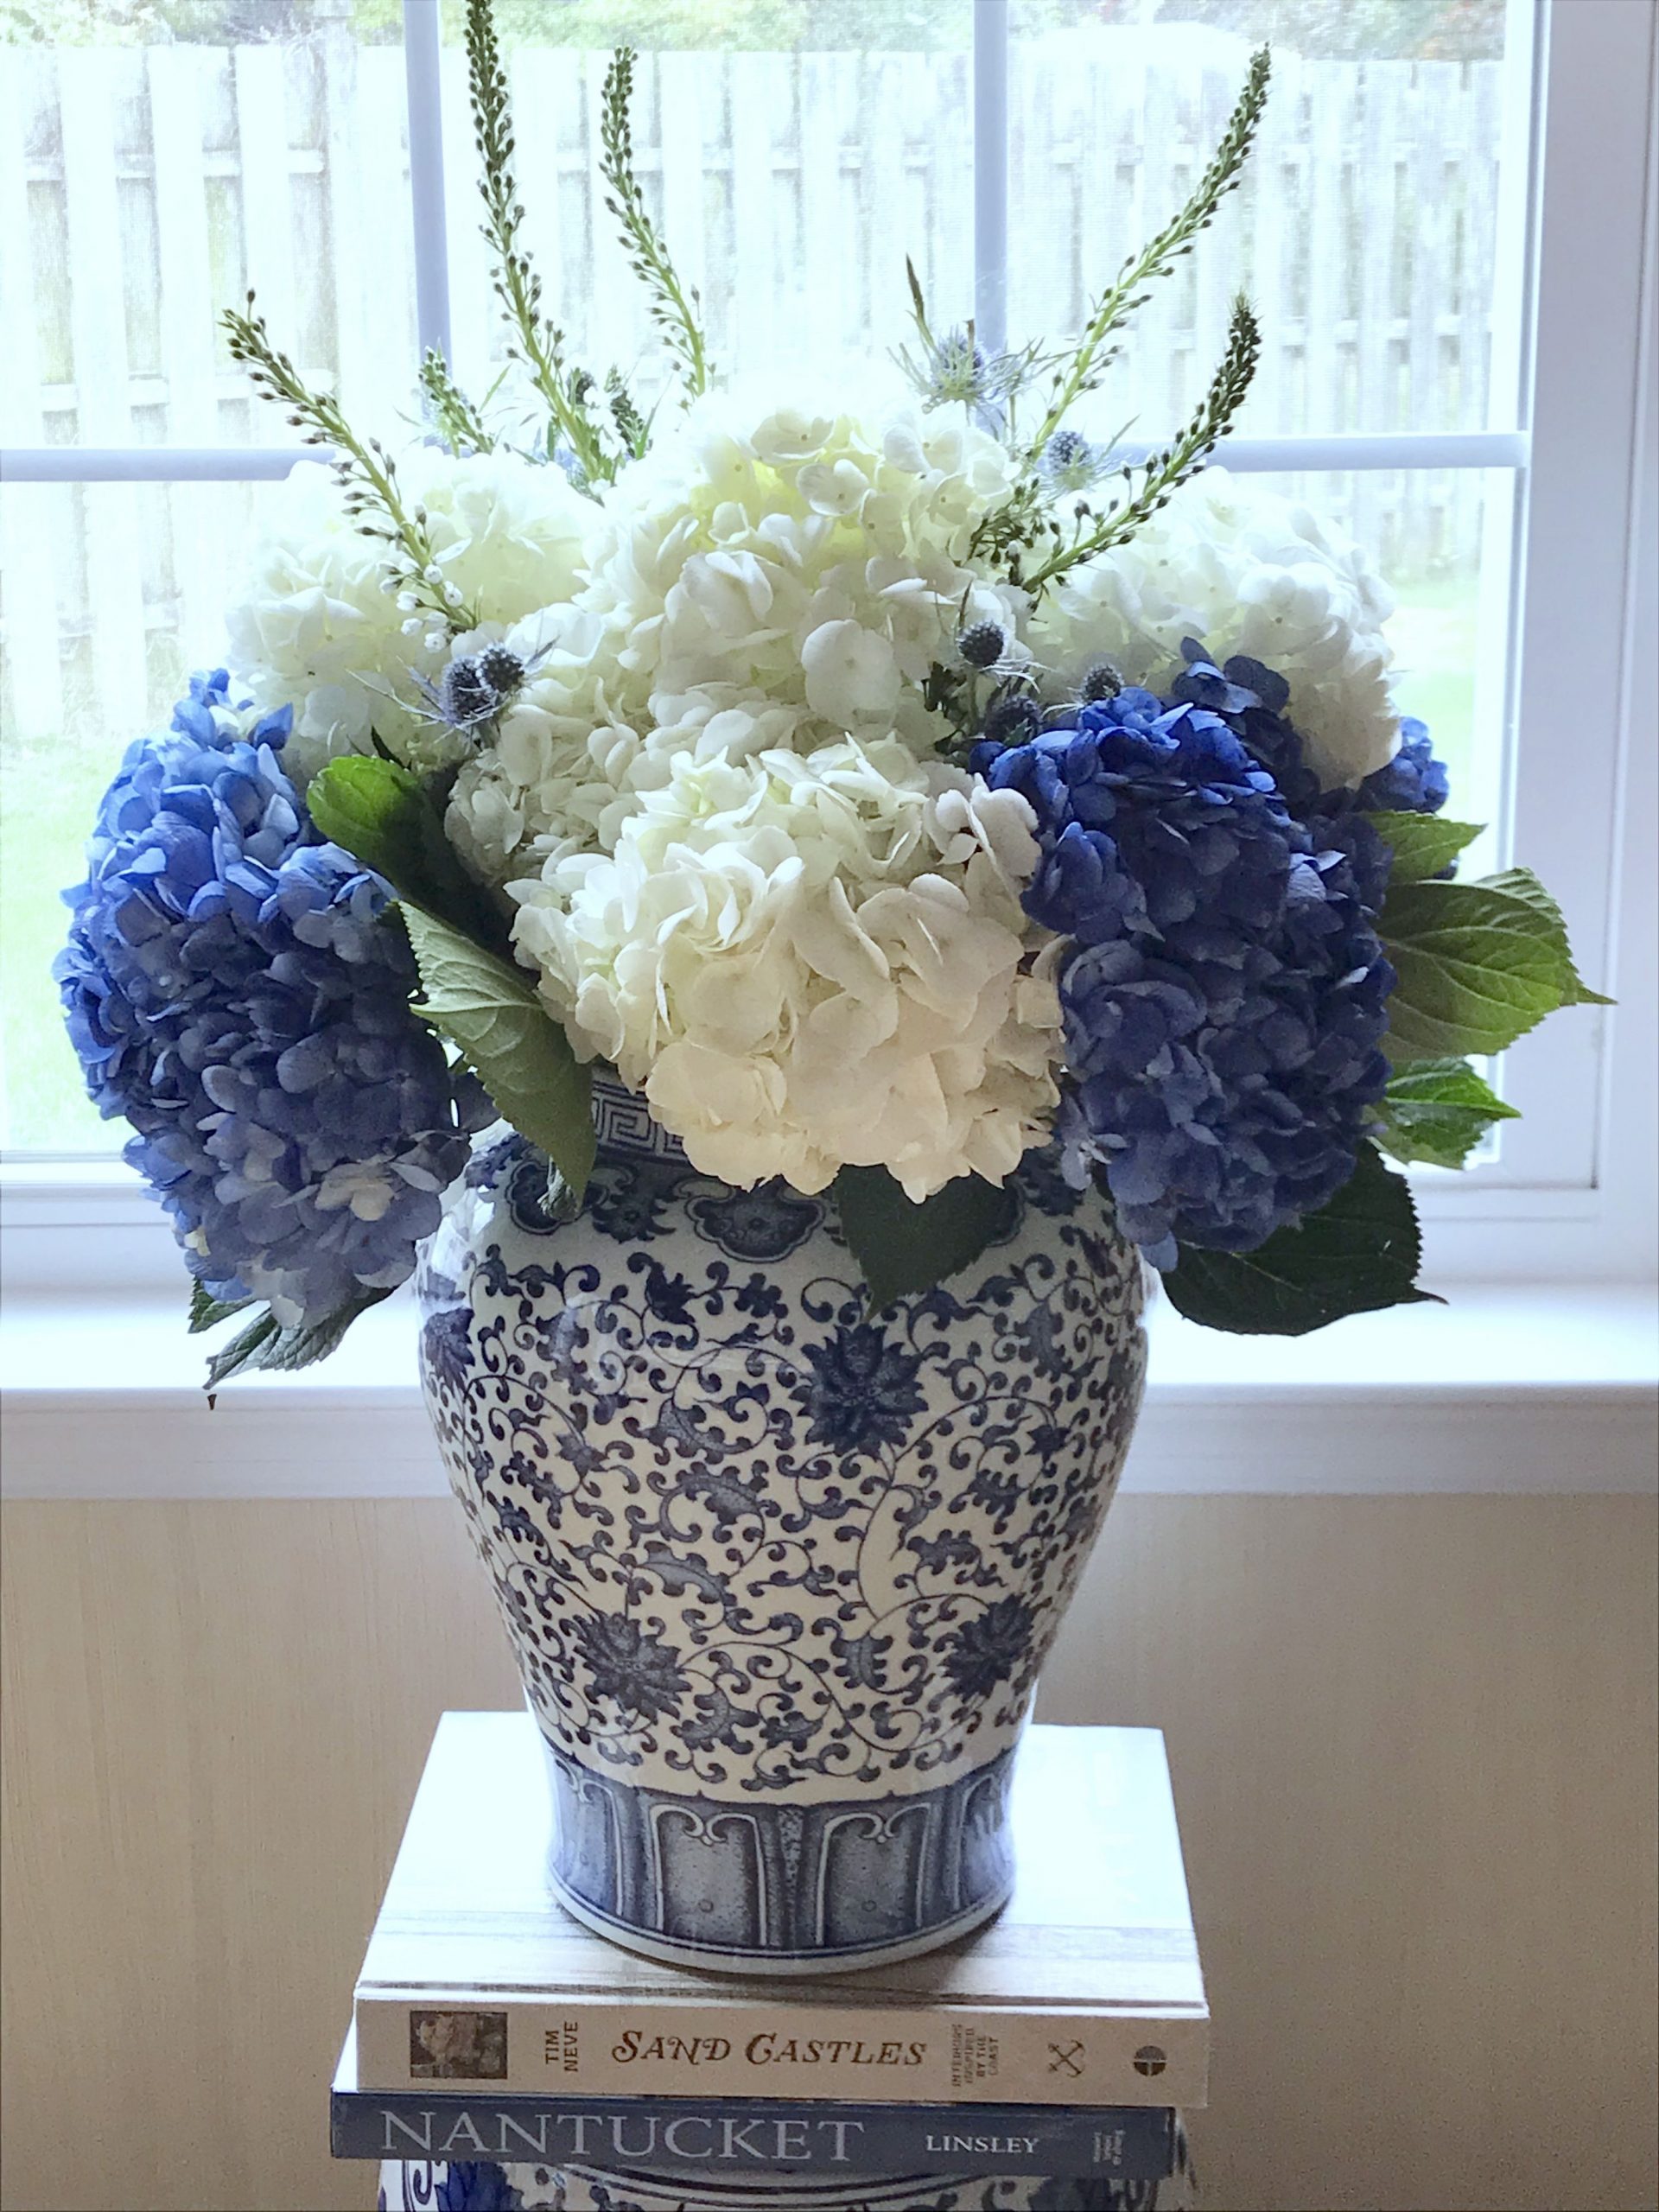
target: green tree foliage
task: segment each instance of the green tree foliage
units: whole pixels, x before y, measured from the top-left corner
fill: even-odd
[[[919,52],[962,49],[971,38],[971,0],[944,7],[937,0],[844,0],[831,12],[812,0],[497,0],[496,18],[502,43],[607,49],[626,43],[642,49],[723,48],[749,51],[882,49]],[[1200,23],[1310,58],[1470,60],[1497,57],[1503,52],[1504,0],[1161,0],[1152,21]],[[401,37],[401,0],[0,0],[0,41],[63,43],[191,41],[232,45],[301,39],[338,20],[364,43],[394,42]],[[1024,0],[1015,20],[1023,36],[1065,27],[1144,22],[1146,0]],[[461,41],[462,0],[442,0],[446,40]]]
[[[771,51],[882,48],[911,51],[962,48],[970,41],[970,0],[942,10],[934,0],[843,0],[830,19],[814,0],[498,0],[494,18],[503,47],[529,44],[605,50],[629,43],[643,50],[700,48]],[[0,0],[0,41],[72,44],[183,41],[231,45],[305,39],[330,22],[340,22],[362,44],[394,43],[401,38],[402,0]],[[442,0],[445,42],[461,43],[464,0]],[[1060,16],[1052,0],[1040,0],[1039,16]]]
[[[1505,0],[1163,0],[1154,18],[1158,23],[1197,22],[1310,59],[1393,59],[1459,60],[1498,58],[1503,54]],[[1098,6],[1077,10],[1074,19],[1091,18],[1109,23],[1146,20],[1141,0],[1101,0]]]

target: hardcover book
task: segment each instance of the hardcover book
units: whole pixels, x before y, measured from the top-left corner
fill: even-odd
[[[348,2035],[330,2097],[331,2148],[334,2158],[573,2164],[696,2179],[813,2177],[847,2182],[909,2173],[964,2171],[1141,2182],[1163,2179],[1174,2170],[1178,2115],[1168,2107],[961,2107],[763,2097],[721,2099],[610,2098],[549,2090],[538,2095],[493,2095],[487,2086],[375,2091],[359,2087],[354,2035]]]
[[[354,2010],[360,2088],[496,2096],[835,2100],[866,2105],[1202,2106],[1205,2092],[1208,2016],[1161,1735],[1146,1729],[1037,1727],[1029,1732],[1016,1770],[1013,1814],[1018,1872],[1014,1896],[996,1919],[959,1943],[918,1960],[823,1980],[746,1980],[656,1964],[588,1932],[552,1900],[543,1873],[550,1819],[535,1726],[527,1713],[447,1714],[440,1726],[358,1984]]]

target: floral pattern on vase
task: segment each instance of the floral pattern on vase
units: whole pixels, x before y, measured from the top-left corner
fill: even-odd
[[[580,1916],[657,1955],[753,1969],[857,1965],[949,1940],[1001,1903],[1010,1878],[1005,1820],[1007,1769],[1040,1666],[1115,1487],[1138,1407],[1144,1363],[1139,1263],[1094,1192],[1074,1192],[1038,1154],[1009,1187],[1002,1231],[980,1259],[945,1283],[872,1316],[830,1204],[775,1183],[739,1192],[696,1172],[628,1092],[596,1085],[601,1153],[582,1210],[571,1219],[549,1195],[546,1166],[516,1136],[480,1146],[459,1205],[427,1249],[420,1274],[422,1375],[446,1463],[497,1591],[548,1754],[556,1812],[554,1883]]]
[[[1176,2171],[1162,2180],[1135,2182],[1104,2177],[907,2177],[827,2185],[821,2178],[766,2175],[749,2196],[730,2183],[713,2184],[706,2193],[684,2180],[632,2173],[620,2175],[584,2167],[387,2161],[381,2167],[378,2212],[1189,2212],[1198,2202],[1185,2131],[1177,2126]]]

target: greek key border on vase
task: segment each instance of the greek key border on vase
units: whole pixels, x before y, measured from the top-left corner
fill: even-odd
[[[595,1075],[591,1084],[592,1115],[599,1151],[615,1150],[685,1162],[685,1155],[680,1141],[652,1118],[645,1097],[610,1077]]]

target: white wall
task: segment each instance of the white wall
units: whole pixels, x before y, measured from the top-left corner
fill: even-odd
[[[1654,2204],[1655,1505],[1637,1497],[1348,1498],[1129,1497],[1119,1502],[1045,1685],[1046,1718],[1159,1723],[1167,1730],[1216,2018],[1215,2101],[1194,2128],[1209,2212],[1350,2207],[1618,2212]],[[371,2175],[327,2161],[325,2092],[359,1955],[437,1713],[515,1701],[515,1683],[483,1582],[448,1501],[12,1503],[5,1511],[4,2203],[10,2212],[321,2211],[372,2202]]]

